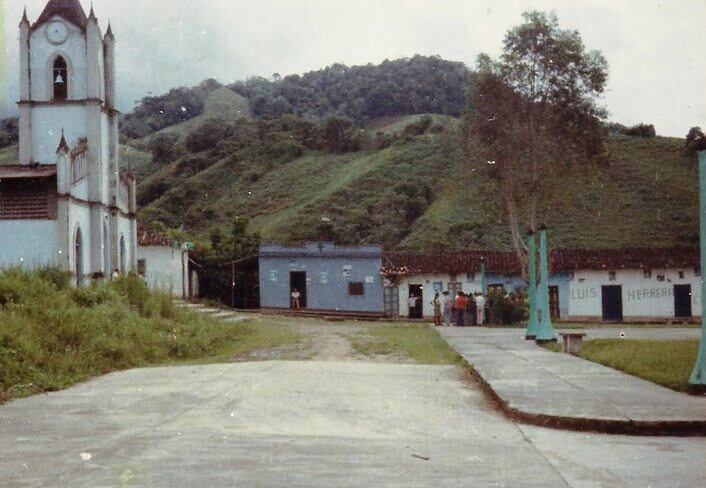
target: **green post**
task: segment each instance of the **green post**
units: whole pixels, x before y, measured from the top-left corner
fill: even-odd
[[[701,306],[702,336],[695,366],[689,380],[690,389],[702,391],[706,389],[706,285],[703,274],[706,270],[706,150],[698,151],[699,165],[700,207],[700,255],[701,277]]]
[[[538,299],[541,305],[541,315],[539,327],[535,340],[539,343],[556,342],[551,322],[549,302],[548,279],[549,279],[548,272],[547,235],[546,227],[542,226],[540,230],[540,251],[539,255],[540,261],[540,280],[539,295]]]
[[[536,241],[533,231],[527,237],[528,254],[529,262],[528,261],[529,273],[528,288],[529,310],[529,318],[525,336],[526,340],[535,340],[539,329],[537,317],[537,295],[536,272]]]

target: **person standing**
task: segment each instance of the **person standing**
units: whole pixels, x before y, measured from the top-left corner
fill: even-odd
[[[455,304],[456,326],[461,328],[464,324],[464,313],[466,306],[466,301],[465,296],[463,291],[459,291],[456,299]]]
[[[453,307],[453,299],[449,295],[449,291],[444,291],[443,294],[442,305],[442,309],[444,322],[446,326],[451,326]]]
[[[434,298],[431,303],[433,307],[434,315],[434,326],[442,326],[441,313],[441,309],[442,303],[438,292],[436,292]]]
[[[474,295],[469,294],[467,307],[468,315],[468,320],[467,325],[476,325],[477,321],[477,309]]]
[[[485,305],[486,301],[484,296],[482,293],[478,293],[475,298],[475,302],[477,310],[477,320],[476,318],[477,325],[484,325]]]
[[[300,299],[301,295],[299,291],[296,289],[294,289],[291,294],[292,306],[293,309],[299,309],[300,307]]]

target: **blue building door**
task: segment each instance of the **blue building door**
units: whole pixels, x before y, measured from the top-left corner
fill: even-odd
[[[296,290],[299,294],[299,308],[303,309],[307,308],[307,281],[306,272],[290,272],[290,298]],[[295,308],[294,300],[290,300],[290,304],[291,308]]]

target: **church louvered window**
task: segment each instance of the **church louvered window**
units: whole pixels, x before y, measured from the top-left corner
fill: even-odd
[[[56,212],[56,198],[50,187],[46,182],[28,181],[23,181],[15,182],[9,181],[0,184],[0,220],[43,220],[55,218]]]
[[[54,60],[52,81],[53,83],[53,100],[66,100],[68,97],[68,71],[67,64],[63,57],[59,56]]]

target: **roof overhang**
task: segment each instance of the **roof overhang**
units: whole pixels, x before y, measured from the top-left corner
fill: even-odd
[[[10,165],[8,166],[0,166],[0,180],[31,179],[35,179],[50,178],[56,176],[56,165]]]

